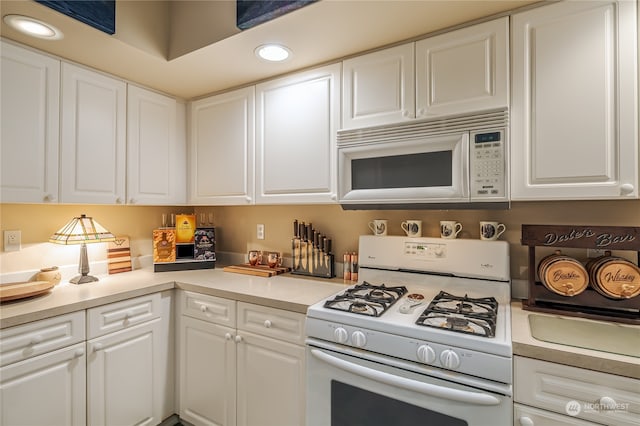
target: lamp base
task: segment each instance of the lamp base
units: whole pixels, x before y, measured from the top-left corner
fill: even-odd
[[[75,284],[81,284],[93,282],[98,281],[98,278],[88,275],[78,275],[70,280],[69,282]]]

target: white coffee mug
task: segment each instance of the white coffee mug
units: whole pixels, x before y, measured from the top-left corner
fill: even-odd
[[[422,237],[422,220],[406,220],[401,223],[401,228],[403,229],[407,236],[412,237]]]
[[[488,221],[480,221],[480,236],[481,240],[497,240],[500,235],[507,229],[504,224],[498,222]]]
[[[387,235],[387,226],[388,220],[384,219],[376,219],[368,223],[369,228],[371,229],[374,235],[379,236],[383,236]]]
[[[459,233],[462,229],[462,225],[460,222],[452,221],[440,221],[441,238],[451,239],[455,239]]]

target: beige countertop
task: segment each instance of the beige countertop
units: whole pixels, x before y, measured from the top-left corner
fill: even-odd
[[[175,288],[302,313],[306,313],[308,306],[341,290],[345,285],[341,279],[313,279],[287,274],[267,278],[224,272],[220,269],[154,273],[151,267],[120,274],[101,276],[99,282],[82,285],[76,285],[63,282],[58,285],[48,294],[20,301],[7,302],[0,305],[0,328],[12,326],[156,292]],[[640,379],[640,358],[542,341],[533,337],[530,330],[528,317],[532,312],[523,310],[521,301],[515,301],[511,304],[513,353],[516,355]],[[535,315],[548,315],[536,312]]]
[[[100,276],[98,282],[80,285],[63,282],[54,287],[48,294],[23,300],[5,302],[0,305],[0,328],[8,327],[139,296],[169,289],[176,288],[302,313],[306,313],[307,307],[314,303],[339,291],[345,287],[341,280],[309,279],[287,274],[267,278],[224,272],[220,269],[213,269],[154,273],[152,267],[119,274]]]
[[[581,347],[555,343],[539,340],[533,337],[529,323],[529,314],[553,317],[557,315],[522,310],[522,301],[518,300],[511,303],[513,354],[536,359],[598,371],[613,374],[640,379],[640,358]],[[585,319],[575,318],[575,320],[590,323],[595,326],[600,322]],[[592,339],[599,339],[599,335],[595,332]],[[621,325],[621,327],[639,327],[630,325]],[[640,340],[636,343],[640,346]]]

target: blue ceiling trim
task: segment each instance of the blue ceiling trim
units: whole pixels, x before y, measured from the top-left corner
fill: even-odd
[[[89,0],[91,1],[75,0],[66,1],[64,0],[35,0],[39,3],[82,22],[111,35],[115,34],[115,0]]]
[[[237,0],[237,27],[242,30],[245,30],[300,8],[317,1],[318,0]]]

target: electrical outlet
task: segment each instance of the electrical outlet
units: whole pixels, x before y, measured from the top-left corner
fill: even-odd
[[[4,230],[4,251],[8,252],[9,251],[19,251],[21,248],[21,230]]]
[[[257,224],[257,239],[263,240],[265,237],[265,228],[264,224]]]

